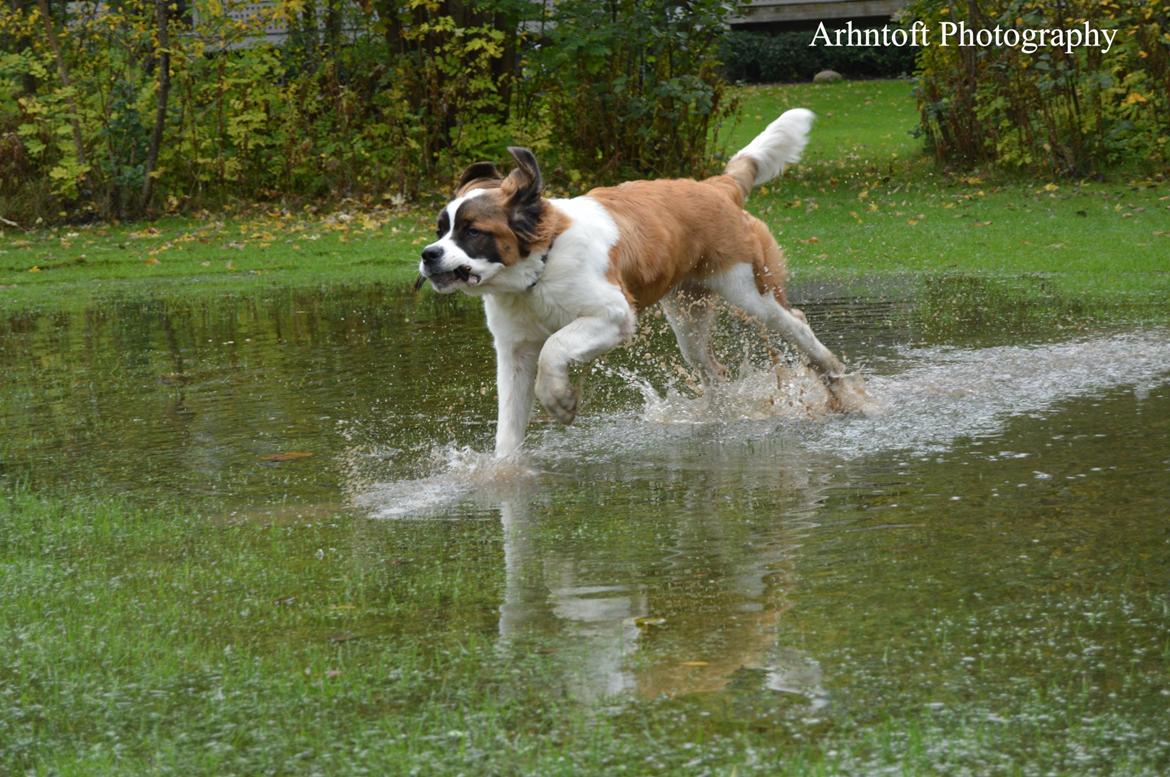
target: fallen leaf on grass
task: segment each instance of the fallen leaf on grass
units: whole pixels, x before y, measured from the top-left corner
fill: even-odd
[[[312,452],[302,451],[290,451],[265,455],[261,457],[261,460],[271,462],[280,462],[296,460],[310,457],[314,455]]]
[[[704,667],[709,666],[709,662],[700,660],[689,660],[681,662],[681,666],[688,667]]]

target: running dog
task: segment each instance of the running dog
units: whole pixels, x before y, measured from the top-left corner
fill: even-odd
[[[629,340],[635,331],[637,313],[657,303],[662,307],[686,361],[708,386],[726,374],[711,352],[710,333],[716,314],[713,298],[717,295],[785,338],[810,362],[827,386],[836,410],[866,411],[868,400],[858,381],[849,378],[841,361],[815,337],[802,312],[789,305],[784,289],[787,273],[784,255],[765,224],[742,209],[751,189],[776,177],[801,157],[814,116],[806,108],[786,111],[729,161],[723,174],[700,181],[688,179],[641,180],[593,190],[573,199],[545,199],[538,161],[528,148],[508,148],[517,166],[505,177],[490,163],[475,163],[463,173],[454,197],[438,215],[436,240],[422,250],[417,288],[429,280],[436,292],[482,295],[497,357],[498,420],[494,454],[501,459],[521,448],[535,397],[558,421],[571,424],[578,410],[578,393],[569,381],[569,364],[591,361]]]

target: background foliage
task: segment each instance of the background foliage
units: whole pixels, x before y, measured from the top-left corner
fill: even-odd
[[[535,82],[541,90],[548,127],[570,170],[594,182],[632,175],[679,176],[701,175],[708,165],[711,128],[734,113],[718,65],[717,53],[728,5],[721,0],[695,0],[685,3],[668,3],[657,0],[560,0],[556,5],[556,24],[549,27],[543,43],[533,54]]]
[[[98,4],[18,0],[0,9],[0,209],[9,219],[125,217],[241,199],[348,197],[395,201],[446,188],[464,163],[497,157],[510,142],[527,143],[554,157],[542,160],[571,180],[604,181],[629,172],[674,174],[699,171],[709,156],[710,127],[729,112],[713,56],[724,6],[712,0],[682,4],[665,0],[558,3],[555,18],[545,18],[544,4],[527,0],[277,0],[249,17],[238,0],[132,0]],[[272,25],[289,31],[279,43],[263,35]],[[162,139],[151,157],[155,131]]]
[[[10,224],[136,217],[242,201],[351,199],[396,203],[447,190],[456,173],[470,161],[501,158],[504,146],[515,142],[535,148],[551,182],[578,187],[640,175],[701,175],[710,170],[717,128],[736,111],[726,80],[803,80],[827,66],[853,77],[901,74],[910,69],[910,49],[810,48],[811,32],[770,35],[725,31],[726,4],[717,0],[567,0],[547,5],[537,0],[282,0],[248,5],[240,0],[10,0],[0,7],[0,213]],[[919,49],[919,104],[926,145],[947,165],[991,164],[1050,175],[1087,176],[1116,167],[1164,170],[1170,157],[1170,0],[914,0],[904,21],[964,20],[973,26],[1070,27],[1085,23],[1119,31],[1111,52],[948,47]],[[279,41],[263,34],[271,26],[288,30]]]
[[[932,47],[920,49],[919,107],[929,147],[941,161],[962,165],[991,162],[1001,166],[1058,175],[1082,176],[1104,172],[1117,165],[1164,168],[1170,160],[1170,3],[1165,0],[978,0],[917,0],[907,8],[908,21],[923,19],[934,30],[942,20],[965,21],[970,27],[1069,28],[1085,25],[1118,31],[1109,53],[1085,47],[1068,54],[1062,49],[1044,48],[1027,55],[1020,48]]]

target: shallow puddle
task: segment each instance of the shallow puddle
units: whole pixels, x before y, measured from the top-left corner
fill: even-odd
[[[573,695],[583,701],[669,697],[769,721],[800,740],[821,730],[913,711],[1030,731],[1057,724],[1035,720],[1037,695],[1082,693],[1090,699],[1069,740],[1094,758],[1130,736],[1165,759],[1170,749],[1158,727],[1170,698],[1170,331],[1157,325],[1071,331],[1039,314],[1017,334],[1001,330],[981,299],[977,327],[937,330],[916,286],[887,283],[859,294],[825,286],[798,290],[813,328],[863,374],[882,411],[871,419],[823,414],[816,384],[793,365],[780,382],[749,326],[732,320],[719,348],[737,376],[717,397],[697,396],[661,320],[650,315],[634,345],[586,371],[586,405],[573,428],[536,420],[525,460],[500,467],[486,457],[494,425],[494,366],[481,312],[474,305],[366,291],[294,293],[200,303],[126,303],[85,315],[23,315],[0,322],[0,475],[10,483],[141,500],[177,497],[211,520],[294,523],[348,515],[354,558],[398,531],[415,531],[418,554],[441,558],[480,581],[492,603],[465,626],[492,632],[502,654],[535,646],[551,655]],[[493,540],[448,529],[488,522]],[[442,525],[429,540],[418,525]]]

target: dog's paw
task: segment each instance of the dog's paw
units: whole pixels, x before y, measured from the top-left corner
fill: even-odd
[[[870,417],[880,414],[881,406],[871,398],[865,390],[864,383],[860,377],[855,375],[846,375],[832,379],[827,383],[831,394],[831,404],[834,410],[844,413],[858,414]]]
[[[579,393],[567,380],[557,381],[546,380],[548,381],[538,381],[536,388],[538,398],[543,406],[560,422],[567,425],[572,423],[577,413],[579,398]]]

